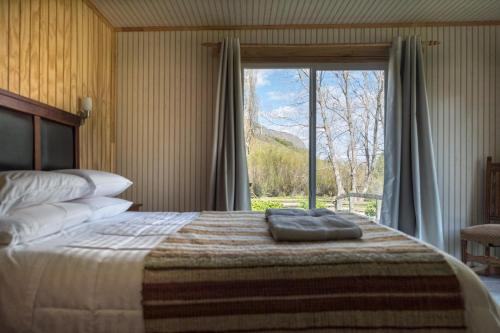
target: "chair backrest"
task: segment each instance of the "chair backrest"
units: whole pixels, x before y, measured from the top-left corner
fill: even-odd
[[[500,223],[500,163],[492,163],[492,156],[487,157],[485,180],[485,223]]]

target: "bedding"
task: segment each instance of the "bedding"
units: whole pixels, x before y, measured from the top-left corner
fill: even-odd
[[[11,210],[8,216],[0,217],[0,247],[20,244],[32,241],[42,237],[57,233],[86,221],[93,213],[87,205],[75,203],[58,203],[37,205],[24,208]]]
[[[179,235],[179,229],[191,222],[197,217],[197,213],[159,213],[127,212],[111,218],[85,223],[70,229],[62,234],[47,237],[29,244],[0,250],[0,332],[82,332],[86,333],[133,332],[145,332],[141,301],[144,261],[149,252],[168,236]],[[451,256],[441,253],[458,277],[465,303],[465,316],[468,332],[486,333],[499,331],[500,319],[496,305],[483,285],[471,270]],[[193,276],[203,272],[194,269]],[[203,228],[198,227],[202,236]],[[214,234],[213,239],[220,237]]]
[[[313,332],[319,330],[338,332],[381,330],[440,332],[465,332],[466,328],[463,302],[460,285],[457,278],[443,256],[427,246],[389,228],[375,223],[366,218],[350,214],[327,215],[341,218],[363,229],[363,239],[343,241],[287,243],[273,241],[263,214],[248,212],[203,212],[199,218],[163,241],[146,257],[143,290],[143,304],[146,332],[190,332],[204,330],[211,332],[246,331],[250,332],[273,331],[290,331]]]
[[[117,198],[103,197],[92,197],[90,198],[85,198],[74,200],[71,202],[87,205],[92,210],[92,214],[89,219],[94,220],[111,217],[127,211],[133,203],[129,201]]]
[[[21,208],[48,203],[61,202],[81,198],[89,194],[92,190],[91,186],[84,178],[74,175],[42,171],[23,170],[25,171],[10,171],[0,172],[0,215],[4,215],[8,213],[10,209]]]
[[[133,184],[130,180],[122,176],[112,173],[102,171],[81,169],[65,169],[63,170],[57,170],[53,173],[59,173],[75,175],[85,178],[93,187],[93,191],[85,197],[87,198],[92,197],[113,197],[120,194]]]
[[[111,218],[88,222],[67,230],[62,234],[46,238],[24,245],[0,249],[0,332],[97,333],[128,332],[133,333],[144,332],[141,302],[141,292],[143,261],[149,250],[165,237],[197,217],[198,213],[162,213],[126,212]]]

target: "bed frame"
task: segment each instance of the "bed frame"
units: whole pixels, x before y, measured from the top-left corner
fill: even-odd
[[[78,133],[81,120],[78,116],[51,106],[21,96],[0,88],[0,171],[13,170],[49,170],[75,168],[79,168],[79,144]]]

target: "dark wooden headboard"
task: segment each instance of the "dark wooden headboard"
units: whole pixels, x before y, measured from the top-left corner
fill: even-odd
[[[73,168],[79,168],[79,149],[78,132],[80,124],[80,117],[56,108],[4,90],[0,88],[0,171],[13,170],[47,170]]]

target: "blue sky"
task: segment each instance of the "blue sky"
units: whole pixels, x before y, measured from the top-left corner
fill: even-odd
[[[260,112],[259,121],[261,124],[268,128],[293,134],[297,136],[308,146],[308,130],[307,126],[309,108],[307,100],[308,98],[307,92],[298,80],[296,69],[260,69],[256,71],[257,75],[257,86],[256,90],[259,101]]]

